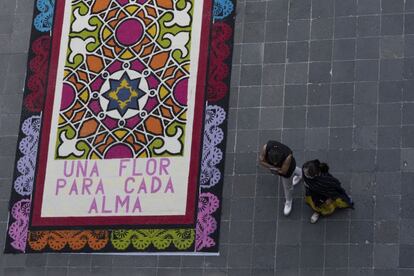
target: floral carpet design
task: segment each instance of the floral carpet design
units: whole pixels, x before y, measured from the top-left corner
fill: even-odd
[[[21,123],[9,211],[9,220],[5,253],[75,252],[118,253],[153,252],[218,253],[222,186],[223,182],[227,111],[228,107],[235,0],[206,0],[198,2],[194,0],[75,0],[69,1],[37,0],[34,16]],[[91,225],[79,222],[89,218],[68,216],[55,220],[38,216],[38,220],[46,218],[44,222],[37,224],[35,206],[43,213],[42,202],[49,199],[41,194],[46,186],[49,172],[43,167],[50,162],[88,161],[113,162],[120,160],[178,160],[185,157],[189,160],[181,169],[188,170],[188,181],[194,181],[194,190],[190,184],[183,194],[187,196],[185,219],[175,221],[176,215],[142,215],[137,223],[127,223],[135,217],[122,215],[119,221],[114,214],[108,215],[108,221],[117,221],[111,225],[95,215],[90,218]],[[175,183],[175,190],[169,181],[163,192],[176,193],[181,182]],[[69,194],[81,192],[78,186],[72,183]],[[116,199],[117,208],[126,208],[127,202]],[[92,184],[83,183],[81,191],[87,193]],[[56,195],[64,185],[56,187]],[[147,188],[141,182],[140,191]],[[65,31],[64,22],[70,27]],[[163,166],[158,171],[163,174]],[[60,219],[66,223],[59,224]]]

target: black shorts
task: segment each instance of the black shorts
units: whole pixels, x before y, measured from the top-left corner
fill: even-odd
[[[292,176],[295,170],[296,166],[296,162],[294,157],[292,155],[292,157],[289,169],[286,175],[281,175],[282,177],[289,178]]]

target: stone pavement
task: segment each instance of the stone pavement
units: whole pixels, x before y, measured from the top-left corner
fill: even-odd
[[[251,1],[242,0],[238,3],[228,140],[220,257],[138,257],[75,255],[0,255],[0,274],[9,275],[172,275],[235,275],[371,276],[414,276],[414,0],[285,0]],[[34,0],[2,0],[0,4],[0,162],[0,247],[3,248],[12,170],[25,72],[33,4]],[[312,225],[308,222],[312,211],[302,202],[303,187],[296,187],[293,213],[287,218],[282,215],[283,193],[275,178],[257,166],[258,149],[268,139],[279,139],[292,147],[299,162],[314,158],[326,161],[356,202],[356,210],[339,212]]]

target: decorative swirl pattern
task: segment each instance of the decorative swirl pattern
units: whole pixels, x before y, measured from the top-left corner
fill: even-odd
[[[225,98],[229,90],[229,83],[232,29],[231,16],[234,11],[235,0],[214,0],[213,17],[215,22],[212,27],[211,47],[207,85],[208,92],[207,96],[208,102],[221,105],[208,105],[206,111],[204,140],[202,156],[202,169],[200,181],[200,191],[196,226],[192,229],[169,229],[85,230],[29,231],[29,221],[31,202],[27,197],[32,194],[41,120],[40,113],[43,108],[43,100],[46,87],[51,38],[49,33],[52,29],[55,0],[36,0],[38,12],[34,20],[34,39],[31,44],[32,56],[24,101],[25,112],[20,136],[19,147],[21,154],[16,166],[16,175],[8,233],[10,242],[6,247],[6,252],[47,251],[105,251],[121,252],[129,250],[148,251],[165,251],[176,250],[192,252],[210,251],[217,243],[218,235],[214,235],[218,226],[216,213],[220,205],[219,199],[214,193],[220,189],[216,187],[223,175],[217,167],[223,160],[223,151],[218,147],[224,139],[224,133],[221,126],[226,116],[225,107],[227,103],[221,100]],[[185,103],[186,99],[180,89],[188,85],[184,83],[173,90],[171,106],[176,103]],[[177,37],[165,35],[164,40],[157,43],[165,43],[164,48],[172,44],[183,53],[185,46],[178,43],[171,43],[172,40],[183,41]],[[160,67],[158,76],[180,79],[174,70],[166,65]],[[94,1],[94,9],[104,8],[106,1],[100,0],[93,1],[73,0],[73,4],[85,4],[91,7]],[[167,6],[176,1],[161,1],[164,9],[175,10],[174,5]],[[89,26],[80,24],[90,33],[102,26],[94,24]],[[177,16],[177,20],[168,24],[179,26],[188,25],[181,22],[182,16]],[[91,14],[82,12],[78,18],[79,24]],[[135,1],[118,1],[121,6]],[[82,54],[87,62],[87,56],[80,49],[78,55]],[[147,61],[156,64],[153,57]],[[178,54],[173,58],[182,60]],[[145,0],[134,2],[144,4]],[[75,48],[80,44],[73,43]],[[32,113],[37,115],[28,118]]]
[[[202,159],[200,180],[200,184],[202,188],[208,188],[212,187],[218,183],[221,178],[221,172],[216,166],[220,163],[223,158],[223,153],[217,146],[223,141],[224,135],[223,130],[219,127],[224,121],[226,117],[226,113],[223,108],[218,106],[212,105],[206,108],[205,126]]]
[[[27,84],[28,90],[30,91],[28,95],[24,98],[25,106],[29,111],[35,112],[40,112],[43,106],[44,95],[46,90],[46,86],[49,56],[51,38],[47,34],[36,39],[32,44],[32,50],[35,57],[29,62],[29,67],[32,73],[28,79]]]
[[[219,209],[220,202],[217,196],[211,193],[202,193],[199,197],[198,209],[196,231],[196,250],[200,251],[205,248],[213,247],[216,243],[214,239],[209,236],[216,231],[217,227],[217,220],[211,215]]]
[[[229,41],[232,36],[232,28],[225,22],[217,22],[213,24],[212,33],[212,37],[210,55],[209,73],[207,93],[208,101],[211,102],[215,102],[224,98],[224,96],[228,93],[229,89],[228,84],[224,81],[228,78],[230,71],[229,66],[226,62],[227,59],[230,58],[231,52],[231,48],[229,45]]]
[[[157,250],[164,250],[172,245],[179,250],[185,250],[191,247],[194,243],[195,236],[194,229],[144,229],[142,230],[114,230],[111,234],[111,242],[114,247],[119,250],[125,250],[132,244],[133,247],[138,250],[145,250],[152,244]]]
[[[52,27],[53,21],[54,8],[55,0],[38,0],[37,3],[37,9],[38,9],[40,13],[36,16],[33,23],[36,29],[40,32],[48,32],[50,31]]]
[[[21,140],[19,144],[19,149],[23,156],[18,160],[16,166],[17,170],[21,175],[17,177],[14,183],[14,187],[16,192],[22,196],[26,196],[31,195],[33,187],[35,169],[40,130],[41,118],[40,116],[32,116],[24,121],[22,125],[22,133],[27,136]]]
[[[65,230],[63,231],[30,231],[29,238],[28,242],[32,250],[36,251],[40,251],[44,249],[48,246],[53,250],[58,251],[62,250],[67,244],[71,250],[79,251],[85,248],[87,244],[91,250],[97,251],[102,249],[108,244],[109,238],[109,231],[105,230]]]
[[[31,202],[29,199],[22,199],[14,204],[11,211],[11,215],[15,221],[11,224],[9,228],[8,233],[10,237],[13,241],[11,243],[12,247],[22,252],[25,252],[27,237],[29,218]]]
[[[233,12],[234,8],[234,4],[229,0],[216,0],[214,1],[213,14],[214,20],[221,20],[225,18],[231,14]]]

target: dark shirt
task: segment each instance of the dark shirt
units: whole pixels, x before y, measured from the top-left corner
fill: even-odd
[[[277,141],[271,140],[269,141],[268,141],[266,145],[265,158],[266,162],[278,168],[282,167],[283,164],[287,157],[291,154],[292,154],[292,150],[287,146]],[[280,157],[274,165],[274,163],[269,161],[268,156],[268,151],[272,148],[276,148],[279,153],[280,153]],[[292,157],[291,162],[289,168],[289,169],[286,175],[280,175],[279,173],[280,176],[288,178],[291,177],[294,171],[296,166],[296,162],[292,155]],[[276,173],[272,171],[272,173],[278,174]]]
[[[291,149],[287,146],[277,141],[271,140],[267,142],[266,147],[265,158],[266,162],[280,168],[288,156],[293,153],[292,152]],[[268,153],[270,149],[275,148],[276,148],[277,152],[280,153],[279,159],[278,159],[276,163],[271,162],[268,157]]]

